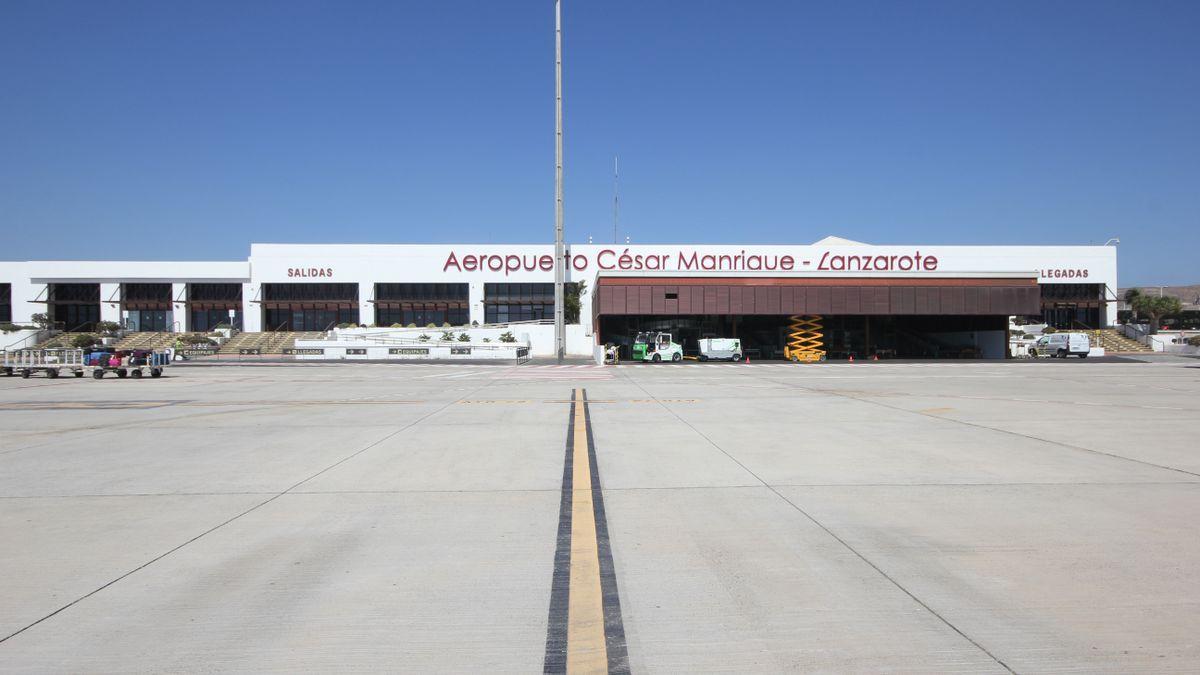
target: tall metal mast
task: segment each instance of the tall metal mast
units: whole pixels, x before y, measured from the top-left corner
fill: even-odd
[[[618,234],[619,208],[619,181],[618,158],[615,154],[614,159],[614,176],[613,199],[613,234],[612,243],[616,245]]]
[[[564,224],[563,201],[563,123],[562,100],[562,49],[561,26],[561,0],[555,0],[555,41],[556,55],[555,88],[556,95],[555,106],[555,282],[554,290],[555,349],[556,358],[559,362],[563,361],[565,350],[565,322],[564,289],[566,260],[563,233]]]

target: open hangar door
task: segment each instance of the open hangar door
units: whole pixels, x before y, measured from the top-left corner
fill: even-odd
[[[1004,358],[1007,354],[1007,316],[1023,314],[1039,306],[1039,290],[1033,275],[1008,275],[993,277],[850,279],[799,277],[726,277],[680,278],[599,276],[592,305],[598,342],[621,344],[624,356],[638,331],[670,331],[688,354],[695,354],[698,340],[707,337],[735,337],[742,340],[743,350],[753,359],[783,359],[798,317],[816,317],[826,358]]]

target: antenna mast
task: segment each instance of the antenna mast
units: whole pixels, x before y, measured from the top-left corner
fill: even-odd
[[[557,361],[561,363],[565,352],[565,325],[564,290],[566,261],[563,234],[564,221],[563,204],[563,128],[562,99],[562,49],[561,26],[561,0],[555,0],[555,49],[556,53],[555,76],[555,252],[554,312],[555,332],[555,352]]]
[[[614,154],[614,177],[613,200],[613,243],[617,244],[618,233],[619,211],[619,180],[618,157]]]

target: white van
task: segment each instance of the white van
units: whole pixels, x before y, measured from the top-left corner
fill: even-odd
[[[1064,358],[1070,356],[1087,357],[1091,348],[1088,336],[1084,333],[1072,332],[1070,333],[1054,333],[1039,337],[1029,349],[1029,356],[1035,358],[1039,357]]]
[[[741,361],[742,353],[740,339],[734,338],[707,338],[699,340],[699,360],[706,361],[713,359],[725,359],[733,361]]]

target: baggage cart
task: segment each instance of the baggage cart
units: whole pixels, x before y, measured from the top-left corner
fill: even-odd
[[[155,378],[161,377],[164,368],[170,365],[170,353],[166,351],[132,350],[120,350],[118,351],[97,351],[88,354],[86,363],[94,379],[102,379],[106,373],[113,373],[119,378],[131,377],[138,380],[145,375]]]
[[[83,377],[85,370],[82,349],[23,349],[4,352],[3,363],[4,374],[8,376],[17,375],[27,379],[35,372],[42,372],[49,378],[55,378],[64,373],[70,373],[77,377]]]

